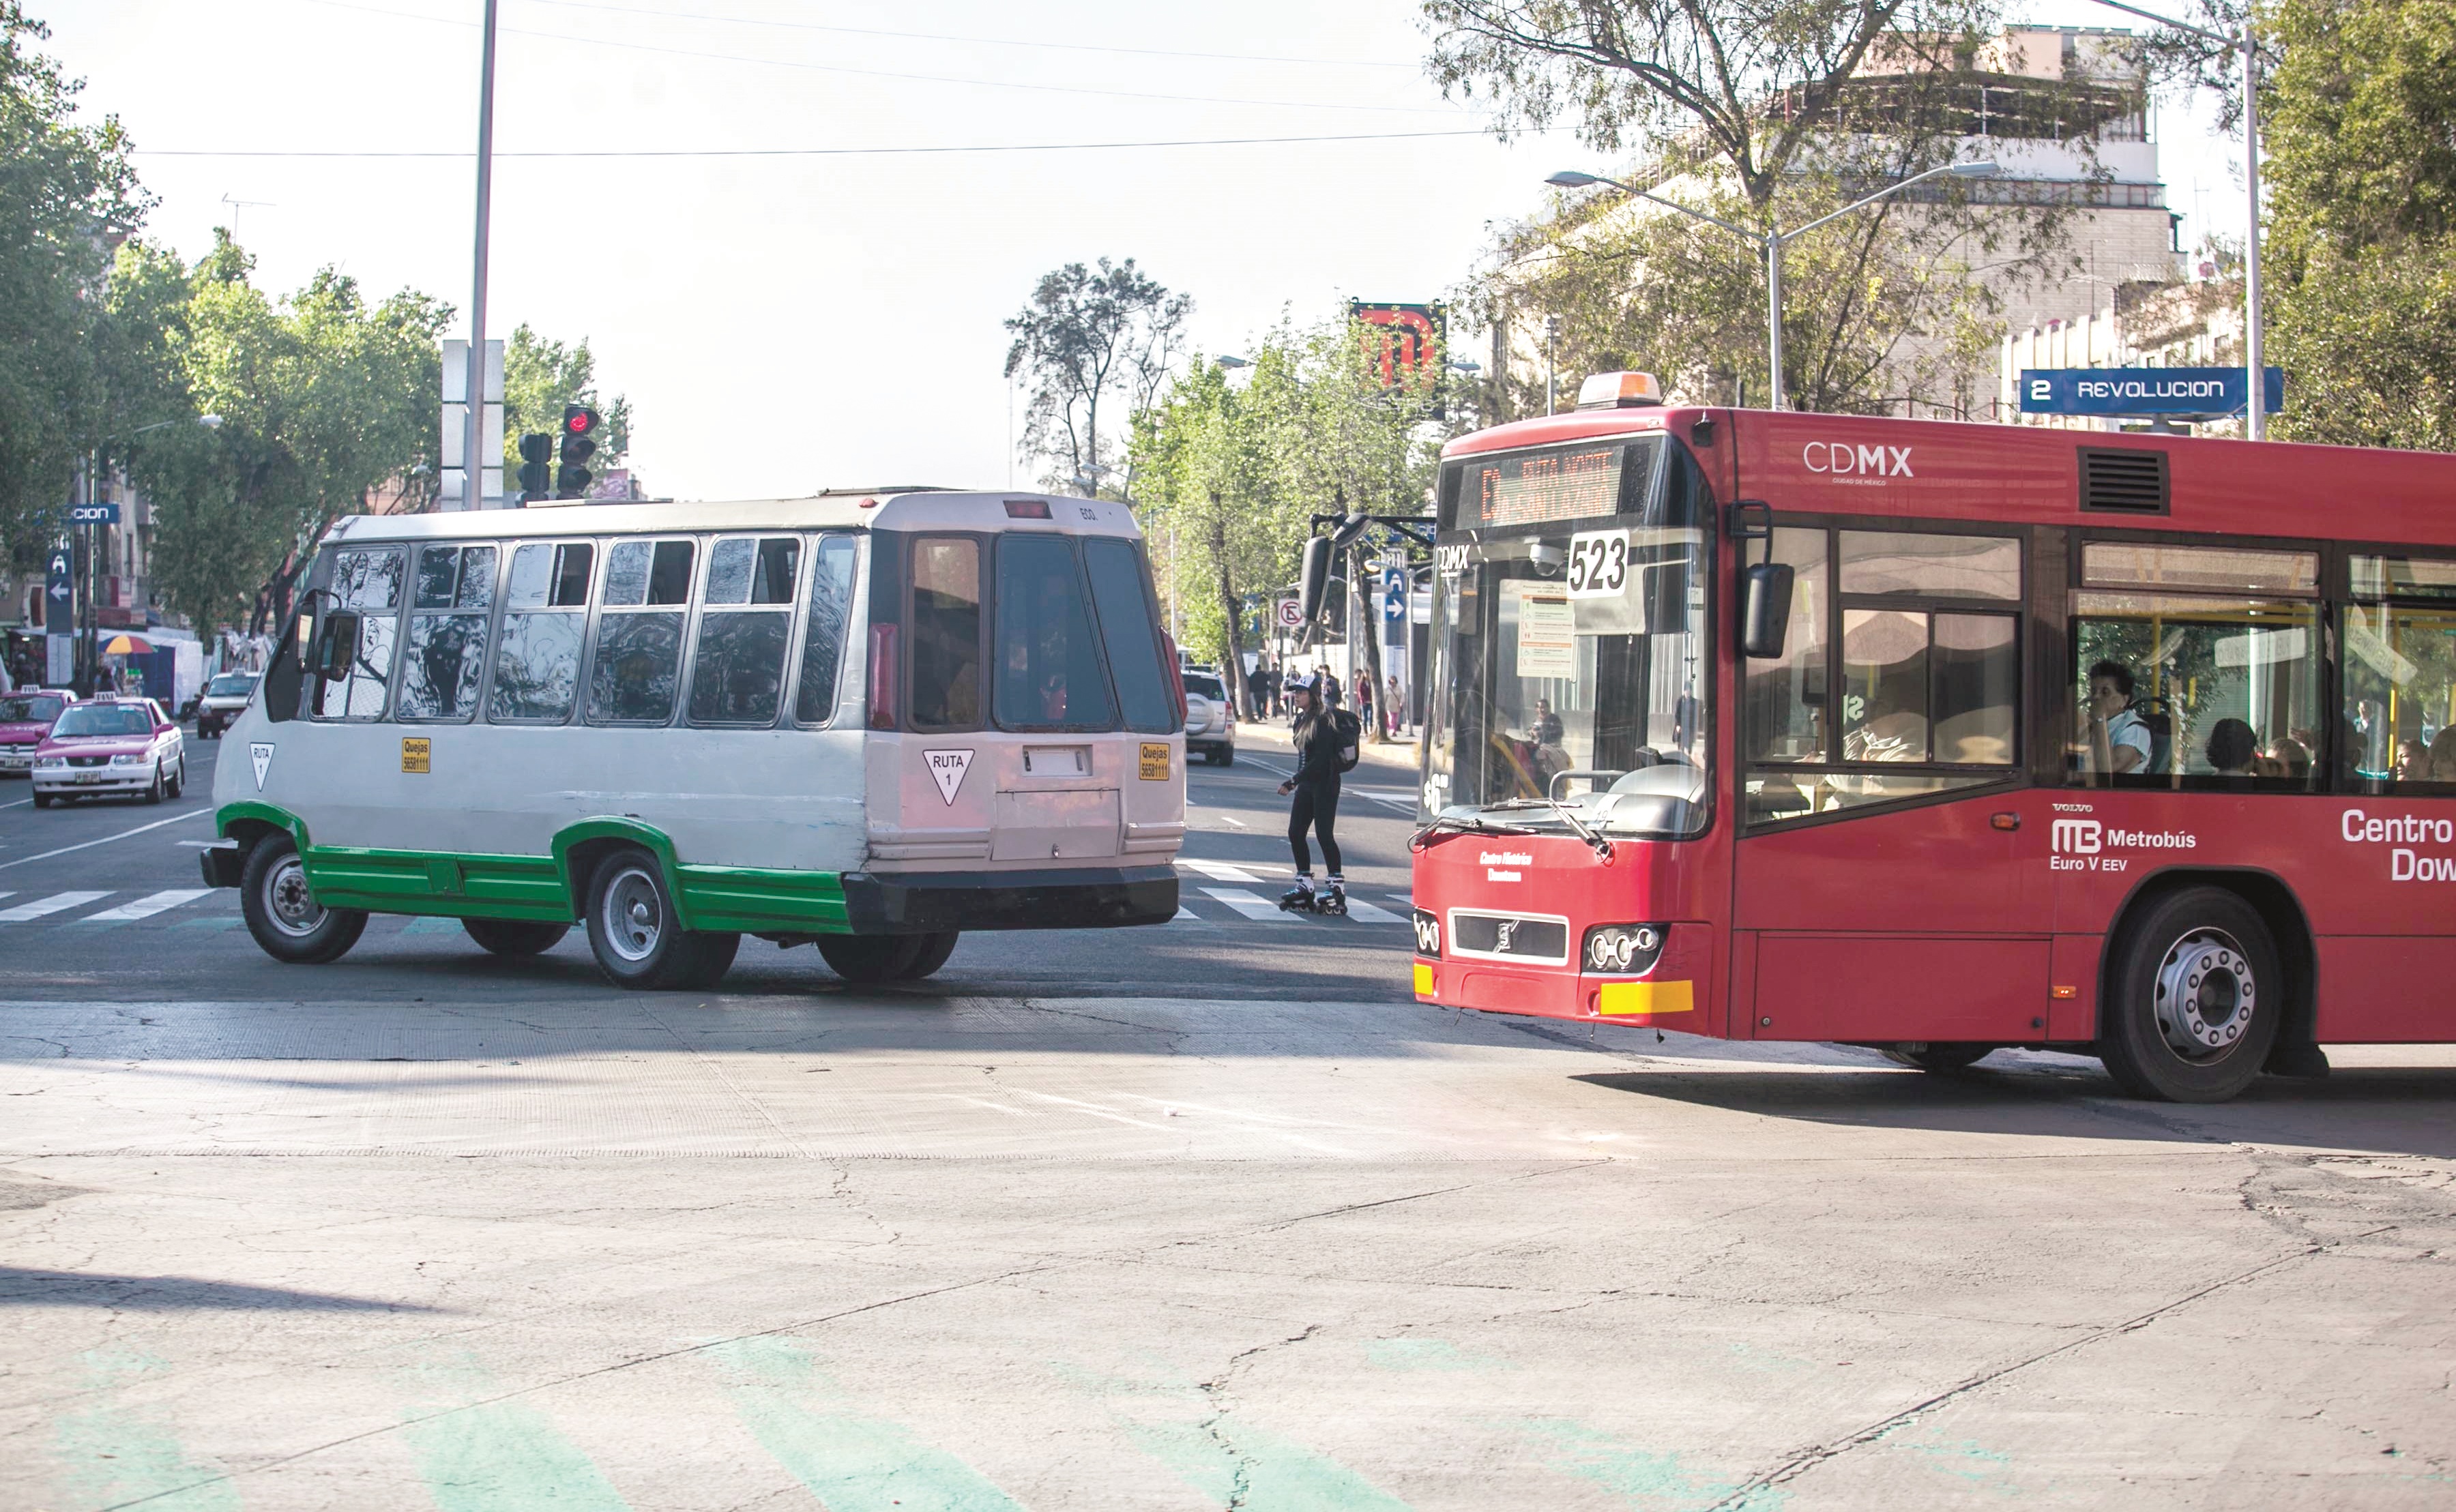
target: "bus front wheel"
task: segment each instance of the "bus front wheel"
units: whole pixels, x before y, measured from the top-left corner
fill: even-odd
[[[626,848],[614,852],[600,865],[589,889],[586,924],[591,950],[603,973],[617,986],[637,990],[688,990],[714,986],[729,968],[739,945],[739,934],[686,930],[681,926],[659,864],[645,850]]]
[[[2110,1074],[2126,1093],[2144,1098],[2204,1104],[2227,1100],[2243,1091],[2258,1074],[2276,1038],[2286,1003],[2279,957],[2261,915],[2241,895],[2218,887],[2194,887],[2154,900],[2125,925],[2116,944],[2097,1049]]]
[[[262,838],[250,851],[241,875],[242,914],[251,934],[267,955],[290,964],[326,964],[338,959],[354,946],[365,929],[369,915],[363,910],[324,908],[314,900],[295,841],[284,833]]]

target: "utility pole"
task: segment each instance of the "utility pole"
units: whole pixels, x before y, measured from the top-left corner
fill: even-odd
[[[498,0],[485,0],[482,25],[473,290],[462,449],[462,509],[481,508],[484,471],[479,446],[484,426],[488,252],[490,222],[492,126]]]
[[[1546,416],[1557,413],[1557,368],[1555,350],[1560,324],[1557,315],[1547,315],[1545,318],[1544,332],[1545,346],[1546,377]]]
[[[2245,361],[2248,384],[2245,411],[2245,438],[2252,440],[2265,439],[2265,397],[2261,261],[2262,221],[2257,95],[2258,82],[2258,50],[2250,17],[2246,11],[2241,41],[2243,72],[2243,116],[2248,224],[2245,245]]]

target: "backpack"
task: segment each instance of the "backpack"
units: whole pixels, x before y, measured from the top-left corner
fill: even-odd
[[[1361,725],[1359,715],[1344,708],[1338,708],[1333,713],[1333,720],[1339,742],[1339,771],[1343,774],[1354,770],[1359,764]]]

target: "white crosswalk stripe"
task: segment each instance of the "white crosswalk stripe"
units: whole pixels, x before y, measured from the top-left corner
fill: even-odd
[[[1379,924],[1400,924],[1408,922],[1399,915],[1350,894],[1347,905],[1348,917],[1363,922]]]
[[[1248,919],[1270,920],[1288,917],[1274,903],[1253,892],[1238,889],[1206,887],[1200,889],[1206,895],[1226,905]]]
[[[212,889],[166,889],[112,909],[85,916],[77,922],[121,922],[141,919],[209,895]]]
[[[6,909],[0,909],[0,923],[14,923],[27,922],[68,909],[86,906],[110,896],[108,889],[89,891],[66,891]]]
[[[1228,864],[1181,857],[1177,864],[1180,868],[1194,871],[1202,876],[1216,881],[1256,885],[1261,885],[1265,879],[1246,868]]]

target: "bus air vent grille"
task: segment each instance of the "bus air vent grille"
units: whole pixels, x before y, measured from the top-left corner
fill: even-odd
[[[2082,448],[2079,452],[2080,482],[2080,510],[2165,516],[2170,510],[2167,454],[2163,450],[2136,449]]]

